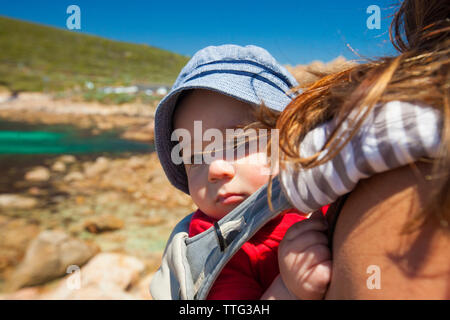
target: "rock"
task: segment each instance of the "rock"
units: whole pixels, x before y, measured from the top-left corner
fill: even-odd
[[[37,187],[33,187],[29,188],[27,192],[31,195],[35,196],[39,196],[47,194],[47,191],[44,190]]]
[[[71,155],[64,155],[60,157],[59,156],[58,160],[63,163],[68,164],[75,163],[76,161],[76,160],[75,156]]]
[[[73,172],[71,172],[64,177],[64,181],[66,182],[79,181],[83,180],[85,178],[83,174],[79,172],[75,171]]]
[[[0,300],[38,300],[39,298],[40,292],[38,288],[34,287],[30,288],[24,288],[17,291],[13,293],[7,294],[0,296]]]
[[[110,192],[99,193],[97,197],[96,202],[97,206],[104,206],[109,204],[114,203],[121,201],[121,195],[119,192],[113,191],[108,191]]]
[[[129,130],[125,132],[121,135],[121,138],[129,140],[132,140],[144,142],[149,142],[153,140],[154,136],[154,135],[153,131],[150,131],[142,129],[143,130]]]
[[[141,298],[126,291],[139,283],[140,277],[145,268],[144,263],[135,257],[117,253],[99,253],[84,266],[79,270],[64,278],[56,289],[40,297],[46,299],[76,300],[81,299],[136,299]]]
[[[84,172],[86,176],[90,178],[98,175],[104,172],[108,169],[110,161],[106,158],[102,157],[100,157],[96,159],[95,163],[87,165]]]
[[[101,121],[97,122],[97,127],[101,130],[111,130],[114,126],[113,124],[106,121]]]
[[[6,216],[0,215],[0,227],[1,227],[5,224],[9,222],[11,219],[11,218]]]
[[[41,167],[37,167],[30,171],[25,174],[25,179],[28,181],[39,182],[48,181],[50,177],[50,171],[45,167],[39,166]]]
[[[17,291],[13,293],[0,296],[0,300],[35,300],[39,299],[40,294],[40,290],[39,289],[35,287],[30,287],[32,288],[24,288]]]
[[[76,196],[75,198],[75,202],[77,205],[81,205],[85,203],[86,199],[84,196]]]
[[[357,63],[351,60],[347,61],[344,57],[340,56],[330,62],[324,63],[321,61],[314,61],[307,65],[286,66],[287,70],[296,78],[300,85],[304,86],[313,82],[319,79],[321,74],[325,75],[340,72],[353,66]]]
[[[107,286],[103,287],[91,287],[81,288],[77,290],[76,289],[72,289],[65,284],[64,284],[57,291],[43,295],[41,295],[40,299],[49,300],[138,300],[138,298],[126,292]]]
[[[130,292],[132,294],[140,298],[145,300],[149,300],[152,299],[149,288],[150,288],[150,283],[154,275],[154,273],[150,273],[142,278],[139,282]]]
[[[4,271],[8,268],[13,267],[18,264],[24,255],[27,247],[34,237],[36,237],[39,232],[39,228],[36,224],[32,224],[23,219],[5,218],[7,217],[0,216],[5,219],[0,219],[0,272]]]
[[[66,171],[66,164],[64,162],[59,161],[55,162],[52,166],[51,169],[56,172],[62,172]]]
[[[155,226],[160,225],[166,223],[166,219],[165,219],[161,217],[156,217],[158,216],[154,217],[145,218],[140,221],[141,225],[148,226]]]
[[[42,232],[32,241],[27,249],[23,260],[13,275],[7,286],[10,290],[28,286],[38,285],[61,276],[65,274],[68,266],[72,265],[76,265],[80,266],[87,262],[99,249],[93,247],[78,239],[70,237],[62,231],[51,231],[47,230]]]
[[[100,216],[86,219],[84,223],[85,229],[92,233],[98,233],[106,231],[111,231],[123,228],[124,224],[124,221],[112,215],[106,214]]]
[[[147,163],[147,159],[136,156],[132,156],[127,162],[127,166],[131,169],[135,170],[137,169],[144,168]]]
[[[38,204],[38,200],[34,198],[15,194],[0,194],[0,208],[7,208],[26,209],[30,209],[35,208]]]

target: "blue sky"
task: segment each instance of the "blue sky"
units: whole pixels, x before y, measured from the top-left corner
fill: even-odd
[[[66,21],[69,15],[65,11],[70,4],[77,4],[81,10],[81,30],[73,32],[87,33],[122,41],[147,44],[189,56],[205,46],[232,43],[243,45],[252,44],[264,47],[283,64],[304,64],[316,60],[329,61],[341,54],[349,59],[359,58],[347,48],[348,44],[360,54],[367,57],[374,57],[394,54],[394,50],[389,42],[388,31],[392,6],[397,0],[318,0],[312,1],[296,0],[279,0],[267,1],[259,0],[197,1],[129,0],[125,1],[89,0],[73,0],[9,1],[1,0],[0,15],[12,17],[62,28],[66,28]],[[378,5],[381,9],[381,29],[368,29],[366,22],[370,15],[365,11],[369,5]]]

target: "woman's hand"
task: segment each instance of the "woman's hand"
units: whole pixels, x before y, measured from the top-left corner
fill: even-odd
[[[314,212],[310,218],[297,223],[290,227],[280,244],[278,252],[278,257],[281,277],[288,290],[299,299],[322,299],[326,291],[331,278],[331,253],[328,244],[328,239],[325,233],[328,227],[322,213],[320,212]]]

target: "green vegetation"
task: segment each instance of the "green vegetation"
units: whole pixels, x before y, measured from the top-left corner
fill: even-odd
[[[174,53],[145,45],[133,44],[115,41],[71,31],[36,24],[0,16],[0,85],[12,91],[37,91],[58,92],[70,90],[85,91],[84,84],[88,81],[94,83],[96,88],[107,86],[141,84],[171,84],[181,69],[187,62],[188,58]],[[86,98],[97,99],[88,95]]]

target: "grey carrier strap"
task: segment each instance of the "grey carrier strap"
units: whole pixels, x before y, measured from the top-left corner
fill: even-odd
[[[277,178],[272,182],[272,204],[274,211],[269,211],[267,195],[267,184],[261,188],[223,218],[213,227],[191,238],[188,238],[188,230],[192,214],[186,217],[178,223],[171,235],[164,253],[162,263],[152,280],[150,288],[153,299],[206,299],[212,285],[222,269],[235,252],[246,242],[265,224],[283,210],[293,207],[285,197]]]

